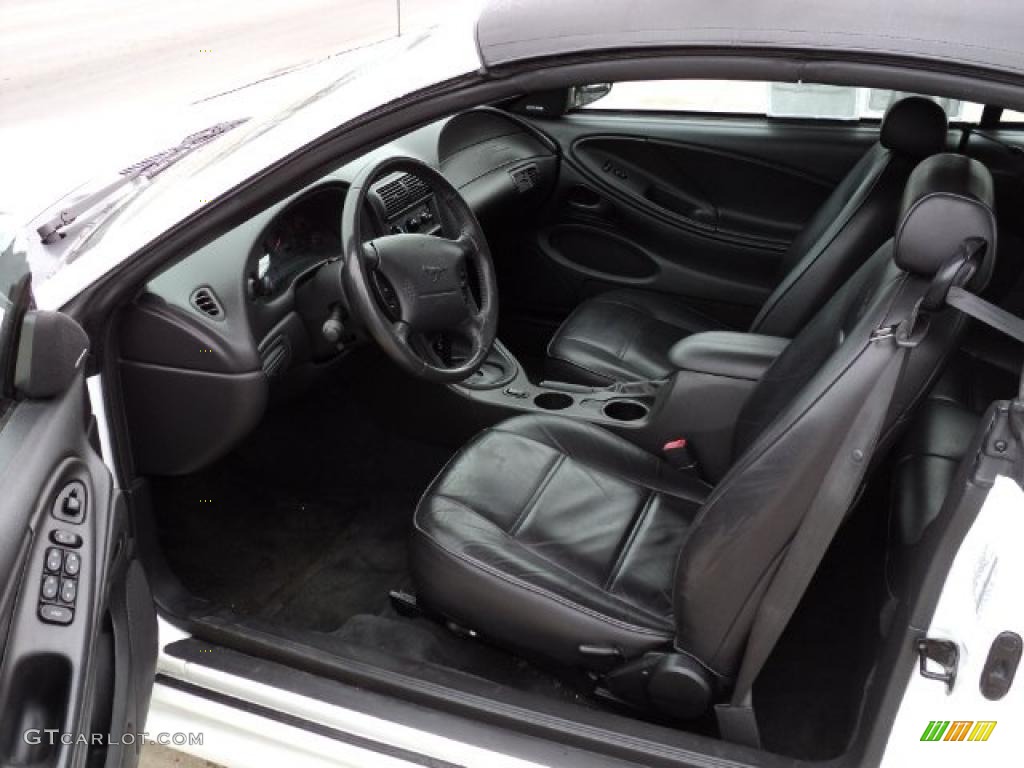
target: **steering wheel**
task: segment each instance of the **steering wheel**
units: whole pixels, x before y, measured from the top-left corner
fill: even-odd
[[[341,222],[345,262],[341,278],[349,307],[381,347],[401,367],[416,376],[432,381],[451,382],[465,380],[484,362],[494,341],[498,317],[497,284],[492,259],[482,228],[465,200],[440,172],[414,158],[390,157],[364,168],[347,192]],[[454,237],[409,233],[392,234],[364,241],[363,216],[371,184],[385,175],[403,171],[422,181],[434,194],[444,232]],[[469,342],[469,354],[457,362],[448,362],[435,350],[432,339],[449,334]],[[471,283],[474,275],[479,297],[479,304]]]

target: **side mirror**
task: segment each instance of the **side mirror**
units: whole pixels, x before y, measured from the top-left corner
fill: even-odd
[[[14,372],[14,386],[19,393],[31,399],[43,399],[53,397],[66,391],[85,362],[89,346],[88,336],[77,322],[63,313],[47,311],[30,311],[25,314],[20,334]]]
[[[597,83],[571,87],[569,94],[568,109],[574,109],[581,108],[594,103],[608,95],[612,88],[612,83]]]

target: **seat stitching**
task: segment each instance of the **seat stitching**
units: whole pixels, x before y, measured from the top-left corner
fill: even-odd
[[[617,346],[617,350],[613,354],[614,359],[624,362],[625,356],[632,346],[634,338],[639,333],[627,333],[623,333],[623,338]],[[649,315],[642,313],[636,313],[641,316],[634,320],[633,330],[636,331],[636,326],[643,326],[645,322],[648,324],[654,319]]]
[[[536,506],[537,502],[568,456],[563,452],[558,455],[549,467],[540,482],[507,532],[510,536],[514,537],[522,527]]]
[[[614,359],[625,365],[625,357],[632,347],[635,338],[640,335],[640,332],[624,333],[623,338],[613,355]],[[653,322],[653,318],[649,316],[641,319],[636,324],[643,330]],[[637,331],[636,325],[632,330]]]
[[[618,555],[615,560],[603,587],[605,591],[610,593],[629,552],[635,542],[637,536],[642,527],[649,510],[652,506],[657,493],[650,491],[638,514],[633,521]]]
[[[490,574],[501,580],[548,598],[565,606],[578,611],[605,623],[639,633],[671,639],[671,634],[652,628],[638,625],[609,616],[538,586],[512,576],[490,566],[475,558],[471,558],[446,547],[417,524],[416,529],[437,548],[456,559]],[[479,516],[478,513],[457,500],[442,497]],[[652,619],[660,623],[665,621],[665,616],[647,615]],[[541,559],[562,570],[560,566],[541,557]],[[624,604],[626,608],[636,610],[635,606]],[[518,545],[522,545],[517,539],[512,539]],[[646,615],[642,609],[636,612]],[[610,595],[613,599],[623,602],[614,596]],[[567,571],[575,578],[580,577]],[[508,535],[498,529],[504,535]]]
[[[572,360],[554,353],[553,354],[549,348],[548,353],[548,357],[583,370],[610,383],[615,380],[605,373],[601,372]],[[605,352],[604,349],[599,351]],[[596,347],[594,349],[601,349]]]
[[[638,314],[681,330],[685,330],[694,333],[693,324],[680,324],[668,319],[663,315],[656,314],[648,307],[644,305],[633,305],[621,300],[611,299],[602,299],[603,303],[634,310]],[[679,299],[679,308],[684,312],[693,314],[697,319],[706,321],[710,325],[720,328],[724,325],[709,315],[682,303],[683,297],[671,297]]]
[[[551,431],[547,426],[542,424],[540,427],[543,431],[545,435],[551,439],[562,453],[568,457],[573,459],[574,463],[585,473],[606,498],[610,498],[605,486],[599,481],[595,475],[595,471],[603,471],[598,468],[589,466],[586,462],[576,460],[571,453]],[[607,474],[616,479],[626,481],[627,479],[613,473],[609,472]],[[642,484],[638,484],[642,487],[647,487]],[[528,440],[532,438],[523,436]]]
[[[490,433],[498,431],[492,427],[483,430],[474,437],[449,458],[441,469],[421,495],[414,510],[413,519],[414,526],[417,526],[417,519],[424,502],[431,493],[440,486],[448,470],[474,446]]]
[[[570,323],[577,315],[582,313],[588,302],[584,301],[576,306],[549,341],[547,347],[547,351],[550,357],[552,347],[559,341],[560,334],[563,328],[567,327]]]
[[[620,347],[619,353],[601,346],[588,339],[565,333],[572,321],[588,305],[601,304],[623,307],[631,310],[642,319],[652,323],[659,323],[687,335],[701,332],[701,326],[716,328],[729,328],[725,324],[687,305],[684,309],[694,317],[687,319],[698,321],[677,323],[661,315],[650,312],[648,308],[642,305],[634,305],[620,300],[599,295],[578,306],[569,316],[549,342],[546,351],[549,358],[568,364],[607,381],[615,381],[617,376],[635,376],[639,378],[649,375],[636,370],[617,371],[615,375],[610,375],[605,371],[600,371],[571,359],[561,353],[557,348],[568,341],[584,346],[609,358],[609,362],[617,361],[625,367],[624,352]],[[630,338],[625,341],[627,351],[636,338]]]
[[[577,465],[589,473],[591,469],[597,470],[623,482],[699,506],[704,505],[704,500],[694,498],[686,493],[686,489],[675,489],[670,487],[668,483],[663,487],[653,487],[645,482],[602,466],[591,466],[586,462],[575,458],[554,436],[549,434],[547,428],[542,426],[545,432],[549,436],[559,449],[572,459]],[[493,426],[489,431],[508,435],[533,442],[548,448],[552,446],[534,437]],[[659,462],[656,469],[659,475],[657,479],[666,480],[660,474],[666,465],[655,457],[648,454],[648,458]]]
[[[478,510],[455,498],[439,493],[437,498],[446,500],[490,524],[503,536],[509,539],[515,546],[528,551],[551,568],[564,574],[573,579],[581,581],[600,591],[600,587],[555,561],[535,550],[527,547],[519,540],[511,536],[484,516]],[[657,621],[665,621],[665,616],[650,612],[640,606],[633,604],[618,596],[609,594],[608,597],[614,601],[621,604],[624,609],[630,610]],[[440,547],[454,556],[480,563],[481,567],[490,569],[492,566],[447,548],[423,530],[417,525],[419,530],[434,541]],[[494,570],[504,578],[544,592],[548,590],[495,569]],[[595,611],[581,605],[580,609]],[[560,597],[554,593],[549,593],[556,597]],[[576,604],[573,600],[568,602]],[[565,600],[569,598],[560,598]]]

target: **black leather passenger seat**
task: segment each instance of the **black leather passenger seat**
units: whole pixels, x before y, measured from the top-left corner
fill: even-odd
[[[787,248],[778,267],[777,284],[747,331],[767,335],[793,338],[891,234],[895,226],[906,181],[918,162],[943,150],[947,135],[947,116],[937,104],[922,97],[908,97],[891,106],[880,127],[879,139],[846,175]],[[693,309],[684,298],[629,288],[604,293],[579,304],[549,342],[546,372],[548,379],[603,386],[614,382],[664,378],[672,371],[667,351],[683,337],[703,331],[724,329],[722,324]]]

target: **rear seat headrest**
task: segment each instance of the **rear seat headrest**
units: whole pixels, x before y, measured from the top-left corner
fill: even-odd
[[[879,140],[882,145],[894,152],[917,158],[922,158],[942,152],[945,148],[948,127],[946,113],[938,104],[931,100],[917,96],[902,99],[889,107],[882,121]]]
[[[962,242],[969,237],[979,237],[988,242],[982,279],[985,283],[994,263],[996,243],[996,223],[994,213],[994,185],[990,172],[980,162],[962,155],[939,154],[922,161],[910,175],[903,195],[900,219],[896,230],[893,254],[894,261],[903,270],[930,278],[953,256]]]

